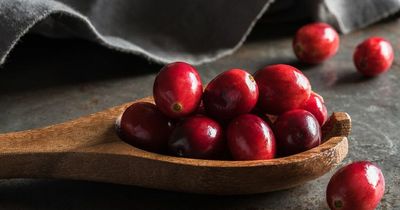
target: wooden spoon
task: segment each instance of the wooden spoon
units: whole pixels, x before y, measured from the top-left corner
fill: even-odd
[[[351,128],[351,121],[348,114],[341,112],[334,113],[323,128],[324,143],[317,147],[302,153],[287,157],[268,160],[246,161],[223,161],[180,158],[152,153],[135,148],[121,141],[115,133],[114,124],[116,117],[132,103],[129,103],[67,122],[38,129],[12,133],[0,134],[0,178],[47,178],[84,180],[132,185],[167,190],[186,192],[210,194],[247,194],[267,192],[290,188],[322,176],[344,159],[348,151],[347,137]],[[148,97],[134,102],[144,101],[153,102],[152,98]]]

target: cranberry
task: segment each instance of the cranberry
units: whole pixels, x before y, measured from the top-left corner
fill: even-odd
[[[250,160],[271,159],[275,157],[276,151],[275,137],[269,125],[265,122],[259,117],[255,115],[251,114],[243,114],[233,120],[229,125],[227,129],[227,138],[229,147],[232,155],[235,160]]]
[[[349,164],[337,171],[332,177],[327,187],[326,196],[329,207],[333,210],[374,210],[380,202],[385,190],[385,182],[384,177],[380,169],[369,161],[360,161]]]
[[[314,23],[308,24],[300,28],[297,32],[293,41],[293,49],[295,54],[300,61],[305,63],[314,64],[320,63],[328,59],[336,54],[338,50],[339,46],[339,36],[337,32],[328,24],[318,22],[320,23]]]
[[[255,77],[259,90],[259,95],[258,108],[266,113],[271,114],[278,115],[290,110],[298,108],[309,98],[311,91],[311,86],[306,76],[299,70],[289,65],[281,64],[265,66],[264,68],[256,72]]]
[[[171,131],[171,125],[169,119],[160,112],[155,105],[150,103],[144,102],[139,102],[133,104],[126,109],[116,123],[117,131],[122,140],[136,147],[146,150],[154,152],[165,152],[167,147],[168,137]]]
[[[324,103],[324,101],[323,97],[314,92],[312,92],[309,98],[302,107],[302,109],[306,110],[313,114],[314,116],[318,121],[321,127],[322,126],[323,126],[326,121],[328,117],[327,109]]]
[[[278,153],[281,155],[290,155],[302,152],[317,146],[321,143],[321,135],[320,126],[316,118],[309,112],[305,110],[298,109],[287,112],[280,116],[279,116],[274,125],[274,133],[276,138]]]
[[[203,100],[205,108],[208,114],[220,120],[229,120],[241,114],[250,112],[256,105],[258,97],[258,87],[252,75],[245,71],[240,69],[231,69],[220,74],[209,83],[204,91]]]
[[[393,50],[391,44],[387,41],[380,37],[372,37],[367,39],[358,45],[353,55],[353,60],[356,67],[359,72],[366,76],[376,76],[384,72],[388,71],[392,64],[394,57]]]
[[[153,90],[154,99],[157,106],[164,114],[172,118],[177,118],[187,116],[196,111],[202,96],[202,84],[200,76],[194,67],[184,62],[174,62],[163,67],[157,76],[154,83]]]
[[[206,112],[203,101],[201,101],[196,111],[195,110],[195,114],[200,115],[206,115]]]
[[[189,117],[179,124],[173,131],[170,137],[168,144],[168,148],[171,154],[177,156],[194,158],[205,159],[213,159],[218,157],[222,153],[225,146],[225,141],[222,133],[222,129],[220,125],[215,121],[207,117],[198,115]]]

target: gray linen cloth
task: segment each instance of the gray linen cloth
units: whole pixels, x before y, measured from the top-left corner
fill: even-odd
[[[315,20],[321,20],[332,24],[339,30],[344,33],[363,27],[397,12],[400,8],[400,0],[256,0],[114,0],[0,0],[0,64],[4,63],[8,55],[15,45],[26,33],[33,32],[56,38],[69,37],[81,38],[95,42],[112,49],[143,56],[153,61],[162,63],[180,60],[196,64],[212,61],[233,52],[241,46],[255,24],[264,13],[268,11],[270,5],[281,4],[303,4],[310,8],[303,13],[312,13]],[[291,15],[286,11],[282,16]]]

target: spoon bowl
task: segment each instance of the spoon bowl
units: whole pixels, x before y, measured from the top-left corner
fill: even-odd
[[[317,178],[328,172],[344,159],[348,151],[347,137],[351,129],[351,121],[349,115],[343,112],[334,112],[322,129],[323,143],[317,147],[301,153],[286,157],[267,160],[243,161],[204,160],[175,157],[148,152],[129,145],[119,139],[114,129],[115,120],[132,102],[123,105],[112,108],[67,122],[38,129],[10,133],[0,134],[0,163],[3,167],[0,171],[0,178],[48,178],[82,180],[122,184],[174,191],[207,194],[229,195],[234,194],[252,194],[287,189]],[[153,102],[151,96],[133,102]]]

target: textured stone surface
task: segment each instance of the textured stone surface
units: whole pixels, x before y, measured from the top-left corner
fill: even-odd
[[[198,66],[204,82],[208,82],[217,74],[230,68],[242,68],[253,72],[267,64],[286,63],[299,67],[309,77],[314,89],[325,98],[329,111],[347,111],[353,119],[353,131],[349,140],[350,148],[349,154],[343,164],[356,160],[370,160],[378,164],[383,170],[387,186],[385,195],[379,209],[400,209],[400,157],[399,152],[400,120],[400,71],[398,52],[400,48],[400,22],[395,20],[370,27],[341,37],[340,52],[332,59],[321,65],[315,66],[303,66],[297,63],[292,52],[290,34],[282,37],[279,33],[266,39],[261,39],[267,32],[259,27],[251,39],[235,54],[210,64]],[[40,45],[44,38],[31,36],[18,46],[7,64],[0,69],[0,132],[8,132],[35,128],[65,121],[151,94],[153,80],[160,67],[144,60],[133,58],[128,55],[112,52],[89,43],[75,40],[63,41],[47,41],[48,45]],[[185,194],[108,184],[73,181],[47,180],[25,180],[17,179],[0,181],[0,209],[118,209],[202,209],[206,208],[227,209],[328,209],[325,200],[325,188],[333,171],[322,177],[299,187],[284,191],[255,195],[221,197]],[[391,41],[396,52],[395,62],[390,72],[377,78],[365,79],[356,73],[352,61],[353,48],[365,38],[372,35],[382,36]]]

